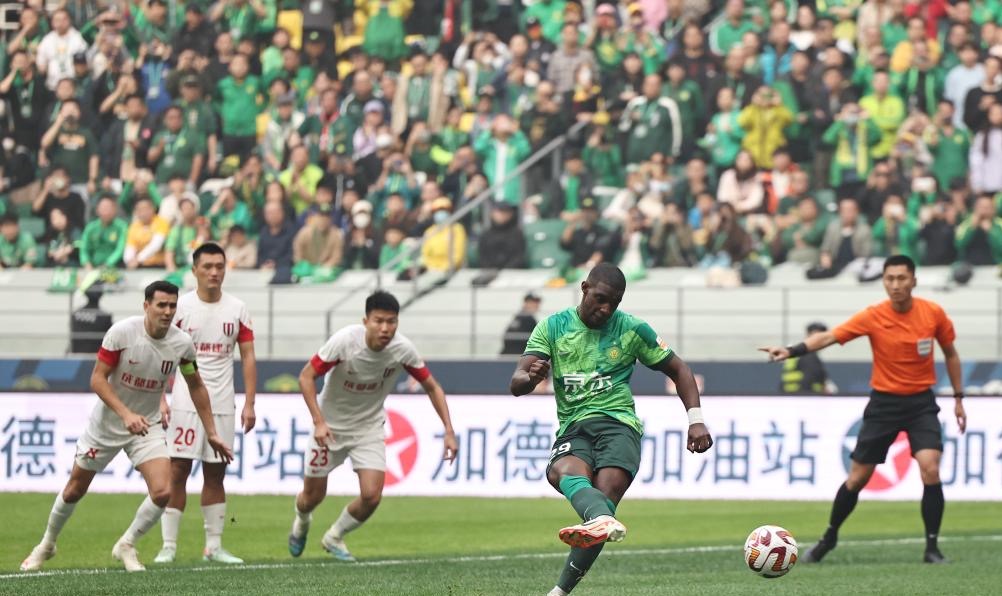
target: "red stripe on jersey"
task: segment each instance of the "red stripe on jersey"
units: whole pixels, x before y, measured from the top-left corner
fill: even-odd
[[[252,329],[240,322],[239,325],[239,329],[237,337],[237,342],[240,343],[252,341],[254,340],[254,333]]]
[[[324,375],[336,366],[341,360],[335,360],[331,362],[327,362],[321,359],[318,355],[314,355],[309,362],[317,375]]]
[[[412,367],[404,365],[404,367],[410,376],[420,383],[423,382],[431,376],[430,371],[425,364],[418,367]]]
[[[97,354],[97,359],[112,367],[116,367],[119,363],[122,350],[112,351],[101,347]]]

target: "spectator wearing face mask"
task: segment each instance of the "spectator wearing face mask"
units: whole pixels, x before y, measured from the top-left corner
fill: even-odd
[[[345,269],[373,269],[381,265],[380,248],[375,236],[375,232],[373,224],[373,205],[367,201],[362,200],[355,203],[351,209],[351,216],[344,248],[343,265]]]
[[[422,265],[429,271],[441,273],[453,271],[462,267],[465,259],[467,243],[467,238],[465,230],[461,224],[457,222],[446,224],[452,212],[452,203],[448,198],[442,197],[434,201],[431,206],[433,225],[425,231],[421,255]]]

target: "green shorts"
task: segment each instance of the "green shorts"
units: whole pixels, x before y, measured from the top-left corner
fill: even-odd
[[[567,455],[577,456],[590,466],[593,473],[602,468],[617,467],[626,470],[632,479],[638,471],[641,457],[641,443],[642,435],[631,427],[605,415],[582,420],[572,424],[554,442],[546,472],[559,459]]]

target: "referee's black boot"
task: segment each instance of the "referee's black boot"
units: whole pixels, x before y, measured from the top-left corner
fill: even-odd
[[[924,554],[923,561],[930,564],[945,564],[949,562],[941,552],[936,547],[931,549],[927,549]]]

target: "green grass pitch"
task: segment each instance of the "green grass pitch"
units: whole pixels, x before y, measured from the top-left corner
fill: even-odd
[[[288,556],[286,540],[292,517],[292,497],[231,496],[224,545],[249,562],[244,568],[222,568],[201,562],[202,532],[197,497],[191,498],[182,526],[178,563],[161,567],[151,564],[160,544],[159,525],[137,545],[149,572],[126,575],[110,557],[111,546],[130,521],[141,496],[90,494],[79,506],[60,538],[59,553],[40,574],[20,574],[16,567],[40,537],[53,496],[48,494],[0,494],[0,511],[4,511],[0,551],[0,594],[203,595],[207,594],[272,595],[543,595],[555,584],[566,550],[556,537],[557,529],[576,520],[568,503],[555,499],[387,498],[371,521],[347,539],[360,564],[335,563],[319,548],[319,539],[347,499],[333,496],[317,510],[307,549],[297,561]],[[920,564],[922,527],[917,502],[897,503],[862,501],[843,529],[841,545],[820,566],[797,565],[788,576],[775,580],[760,579],[744,567],[741,551],[745,537],[755,526],[769,522],[787,527],[806,550],[824,528],[830,504],[818,502],[626,501],[618,512],[630,531],[625,543],[608,546],[575,595],[872,594],[984,595],[998,593],[1002,552],[1002,503],[947,503],[942,550],[953,562],[943,567]]]

